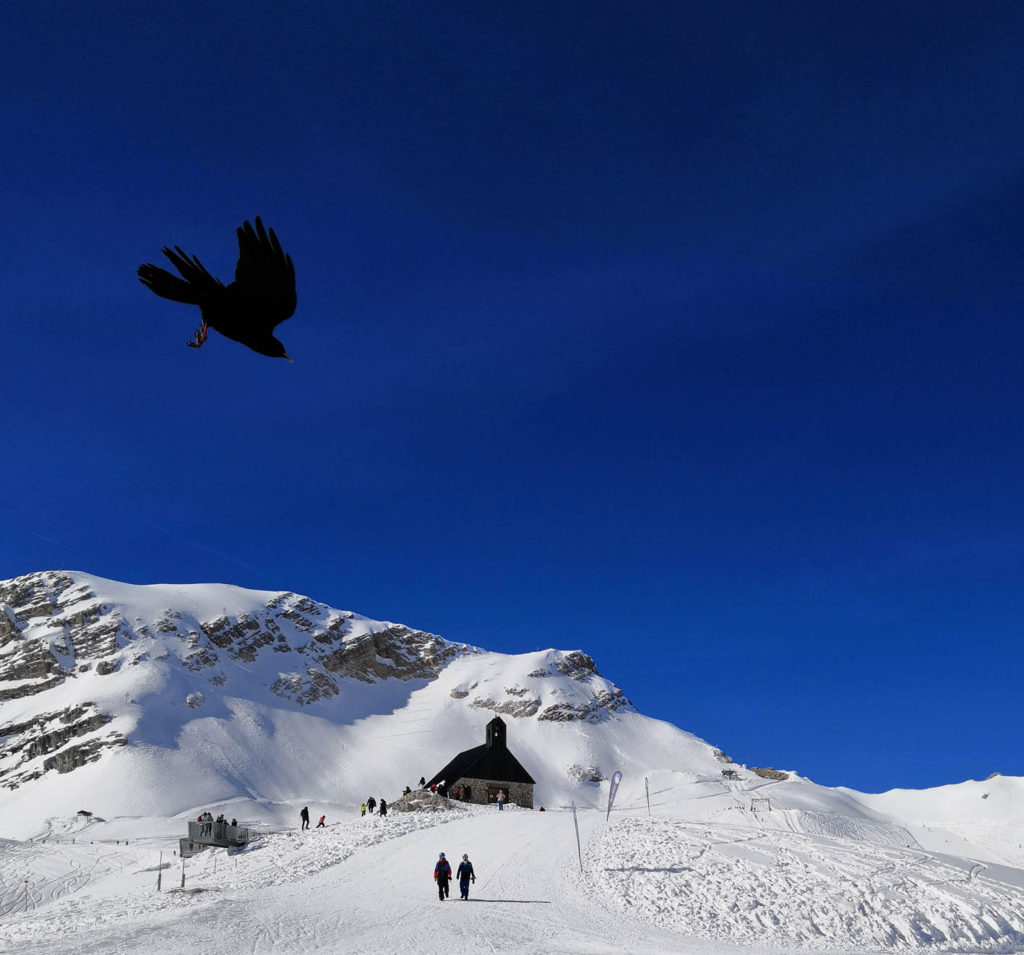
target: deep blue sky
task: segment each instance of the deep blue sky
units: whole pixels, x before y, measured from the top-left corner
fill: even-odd
[[[2,408],[0,578],[64,566],[135,583],[216,581],[305,593],[334,605],[506,652],[583,647],[641,710],[703,736],[743,762],[794,769],[823,783],[872,790],[1023,772],[1020,624],[1024,615],[1024,424],[1021,399],[1024,195],[1024,6],[1012,3],[474,3],[305,2],[61,3],[5,4],[0,22]],[[226,280],[234,274],[236,225],[258,214],[275,229],[297,265],[299,310],[279,331],[295,364],[266,359],[213,333],[201,352],[186,348],[199,312],[155,297],[135,280],[135,267],[178,243]]]

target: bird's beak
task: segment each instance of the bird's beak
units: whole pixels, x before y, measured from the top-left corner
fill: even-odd
[[[288,361],[293,363],[293,360],[289,355],[285,354],[281,357],[284,357]]]

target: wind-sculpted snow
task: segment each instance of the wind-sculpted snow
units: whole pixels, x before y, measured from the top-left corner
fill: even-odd
[[[631,818],[619,821],[602,834],[592,856],[596,882],[608,901],[631,915],[682,932],[715,939],[822,950],[872,950],[932,947],[945,951],[1024,951],[1024,888],[987,877],[984,865],[914,849],[748,827],[679,822],[662,819]]]

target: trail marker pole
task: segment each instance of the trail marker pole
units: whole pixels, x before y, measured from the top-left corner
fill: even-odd
[[[610,813],[622,776],[621,771],[616,771],[613,775],[610,784],[608,806],[606,816],[606,823],[610,817]]]
[[[157,893],[161,892],[162,876],[162,852],[161,850],[158,866]]]
[[[571,805],[577,841],[579,858],[581,873],[583,873],[582,855],[580,837],[577,816],[574,800]]]
[[[182,860],[181,887],[182,889],[184,889],[185,885],[185,860],[183,855]]]
[[[650,818],[651,812],[650,801],[649,786],[648,779],[645,775],[645,789],[647,802],[648,814]]]

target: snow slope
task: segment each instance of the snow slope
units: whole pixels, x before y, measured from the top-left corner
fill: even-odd
[[[429,943],[446,951],[562,952],[566,953],[796,951],[875,952],[921,948],[945,952],[1008,952],[1024,950],[1024,874],[1020,869],[992,871],[969,860],[886,845],[765,828],[748,816],[727,824],[683,820],[684,802],[662,791],[659,804],[673,815],[629,809],[613,813],[609,823],[598,809],[579,812],[583,860],[581,872],[571,812],[459,807],[449,813],[392,813],[386,818],[351,816],[322,830],[268,832],[254,847],[234,855],[217,849],[185,862],[185,891],[181,890],[181,869],[159,819],[97,823],[72,837],[68,831],[46,842],[0,843],[4,919],[0,924],[0,951],[101,953],[146,951],[151,953],[320,952],[415,953]],[[438,900],[430,875],[439,850],[457,860],[467,851],[478,873],[469,902]],[[134,831],[127,845],[100,840]],[[163,854],[162,891],[155,889],[161,850]],[[29,879],[27,901],[20,884]]]
[[[259,593],[215,585],[136,588],[75,573],[61,577],[62,597],[51,607],[36,581],[6,588],[19,599],[0,658],[51,645],[70,661],[35,694],[0,697],[0,726],[30,728],[45,715],[91,707],[111,721],[63,746],[116,729],[125,740],[70,771],[41,770],[46,753],[28,758],[9,729],[0,758],[20,762],[17,788],[0,788],[0,951],[35,952],[420,952],[428,941],[449,951],[560,952],[1024,952],[1024,779],[1001,776],[929,790],[868,794],[822,787],[793,773],[770,779],[735,763],[690,733],[638,713],[580,650],[500,655],[339,611],[291,594]],[[484,726],[498,712],[507,723],[509,747],[537,781],[534,804],[546,812],[454,805],[451,811],[359,817],[357,807],[370,794],[393,801],[404,787],[439,770],[454,754],[484,742]],[[206,851],[182,864],[174,853],[187,821],[204,809],[236,817],[261,835],[242,852]],[[468,851],[479,873],[471,902],[438,902],[429,874],[441,849],[455,860]],[[298,832],[298,809],[304,805],[331,822],[326,829]],[[613,812],[606,822],[609,775],[624,774]],[[337,690],[298,699],[289,689],[295,682]],[[87,626],[117,635],[108,645],[83,640]],[[578,858],[571,805],[577,806],[583,859]],[[0,689],[24,694],[22,682],[0,680]],[[97,813],[91,822],[75,815],[83,807]]]

